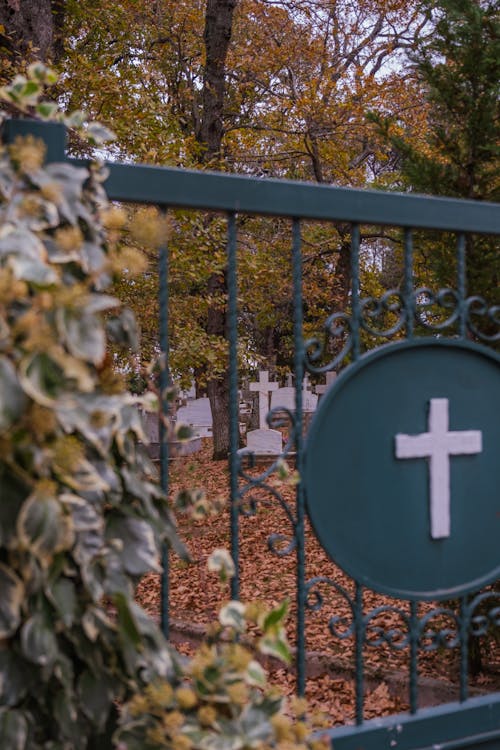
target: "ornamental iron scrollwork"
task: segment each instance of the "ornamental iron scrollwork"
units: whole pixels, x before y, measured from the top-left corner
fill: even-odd
[[[385,605],[376,608],[364,616],[363,620],[365,632],[365,642],[368,647],[377,647],[385,644],[395,651],[404,650],[410,643],[411,633],[412,629],[411,624],[411,617],[409,613],[401,608],[391,605]],[[392,626],[387,629],[377,624],[376,620],[379,616],[385,614],[390,614],[395,615],[403,620],[404,629]]]
[[[466,323],[469,330],[473,335],[482,341],[491,343],[500,341],[500,305],[489,306],[486,300],[479,296],[472,296],[465,301]],[[488,333],[480,329],[475,321],[484,323],[493,330],[497,328],[496,333]]]
[[[305,364],[308,371],[315,374],[321,374],[334,369],[339,365],[343,363],[352,349],[351,326],[351,317],[346,313],[339,312],[329,316],[323,326],[323,334],[322,338],[311,338],[304,343],[305,351]],[[319,365],[317,363],[325,360],[329,356],[328,351],[335,348],[339,341],[342,343],[342,349],[327,364]]]
[[[338,615],[330,617],[328,623],[328,628],[332,636],[340,640],[344,640],[354,635],[355,631],[355,621],[356,619],[354,599],[349,595],[345,588],[329,577],[319,576],[309,580],[305,585],[306,607],[310,611],[317,612],[324,608],[325,598],[320,588],[323,585],[331,589],[347,603],[351,612],[351,616]]]
[[[500,627],[500,591],[488,591],[481,592],[470,601],[466,609],[466,615],[468,619],[468,626],[470,634],[474,636],[483,636],[488,634],[492,628],[496,628]],[[497,606],[493,607],[487,611],[484,610],[484,604],[495,599],[498,603]]]
[[[422,287],[414,291],[415,315],[415,321],[428,330],[439,332],[443,331],[455,325],[459,319],[460,315],[460,299],[458,293],[454,290],[450,288],[443,288],[436,292],[431,289],[426,287]]]
[[[355,327],[371,337],[386,339],[399,338],[407,332],[410,319],[417,327],[415,334],[411,326],[411,335],[419,335],[418,328],[425,332],[446,333],[454,337],[458,335],[460,323],[477,341],[491,344],[500,341],[500,305],[491,305],[481,296],[471,296],[462,301],[458,292],[450,287],[435,291],[427,287],[420,287],[408,295],[397,289],[388,290],[380,297],[368,297],[360,300],[358,320],[344,311],[329,315],[323,326],[323,335],[305,341],[305,367],[312,374],[323,374],[344,364],[353,349],[352,332]],[[332,350],[337,351],[339,340],[343,348],[324,364]],[[395,316],[396,320],[387,327],[387,316]],[[380,327],[374,324],[378,321],[381,323]]]
[[[244,516],[256,515],[259,505],[276,505],[283,510],[290,525],[291,531],[289,536],[280,531],[269,535],[267,542],[268,549],[278,557],[283,557],[292,553],[297,546],[296,531],[296,519],[290,505],[276,488],[269,483],[270,477],[278,473],[283,464],[293,451],[296,423],[294,413],[285,407],[275,407],[266,416],[267,423],[271,429],[287,428],[288,438],[280,454],[276,456],[269,466],[256,476],[248,472],[256,467],[256,457],[253,451],[245,449],[238,452],[237,461],[237,474],[243,482],[238,491],[238,503],[239,513]]]
[[[450,607],[437,607],[424,615],[419,622],[420,636],[420,648],[424,651],[434,651],[441,648],[446,649],[453,649],[460,645],[461,641],[461,619],[459,609],[453,609]],[[442,622],[445,618],[451,620],[452,626],[445,627]],[[432,627],[432,620],[437,619],[437,624]]]
[[[379,298],[370,297],[360,300],[360,324],[362,329],[371,335],[384,338],[391,338],[404,328],[407,321],[407,309],[405,305],[405,300],[403,295],[399,290],[391,289]],[[388,328],[376,328],[368,321],[374,321],[381,320],[383,323],[388,314],[396,316],[396,322]]]
[[[441,606],[433,608],[419,617],[413,618],[410,612],[404,608],[392,605],[380,606],[362,615],[364,645],[373,648],[385,645],[395,651],[402,651],[410,647],[412,642],[418,644],[418,648],[426,653],[440,649],[452,650],[459,647],[466,636],[484,636],[500,626],[500,592],[489,591],[479,593],[462,610],[457,602],[457,608]],[[319,612],[327,607],[326,595],[321,591],[321,587],[326,587],[349,606],[350,615],[341,614],[328,617],[327,628],[331,635],[338,640],[344,640],[354,636],[356,632],[356,609],[354,598],[338,583],[330,577],[319,576],[309,580],[306,584],[306,608],[312,612]],[[377,619],[389,616],[400,618],[401,628],[392,623],[387,627],[377,623]],[[487,611],[482,611],[485,602],[495,600],[499,603]]]

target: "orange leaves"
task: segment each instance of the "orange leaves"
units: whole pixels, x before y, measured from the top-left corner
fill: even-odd
[[[171,613],[176,639],[193,642],[216,617],[221,605],[230,599],[229,583],[218,584],[215,575],[207,571],[207,561],[213,550],[220,547],[229,548],[228,473],[226,463],[210,461],[210,447],[206,440],[202,452],[171,463],[171,492],[173,496],[182,488],[204,487],[209,501],[224,499],[226,503],[219,515],[208,515],[202,520],[194,521],[184,516],[179,516],[179,530],[191,552],[193,563],[187,564],[172,556],[170,566]],[[330,618],[337,617],[337,630],[346,633],[352,620],[352,613],[346,600],[324,584],[319,591],[323,597],[323,606],[319,611],[306,611],[307,680],[306,695],[312,713],[325,713],[329,725],[352,722],[354,718],[354,638],[341,640],[332,636],[328,628]],[[260,600],[267,608],[276,607],[287,595],[291,602],[291,613],[286,625],[291,646],[295,640],[295,584],[296,562],[294,554],[278,558],[268,551],[268,536],[277,532],[290,536],[292,532],[288,519],[277,503],[261,490],[255,490],[252,497],[259,500],[256,515],[240,516],[241,599],[245,602]],[[366,685],[365,718],[400,712],[408,709],[407,684],[408,649],[395,650],[383,645],[364,648]],[[306,580],[319,576],[329,576],[353,596],[353,583],[329,561],[308,528],[306,532]],[[419,675],[444,680],[456,680],[458,675],[458,653],[437,651],[419,654]],[[400,613],[388,608],[395,601],[365,590],[364,609],[366,613],[385,605],[385,609],[369,621],[372,628],[405,632],[405,625]],[[158,576],[150,575],[142,580],[138,592],[139,601],[151,614],[158,614],[160,597]],[[265,665],[271,673],[271,681],[277,682],[287,695],[292,696],[295,689],[294,674],[274,662]],[[294,508],[294,488],[271,477],[270,481]],[[488,687],[499,678],[490,673]],[[499,658],[490,653],[490,666]],[[369,639],[373,640],[377,633],[372,629]],[[189,651],[189,645],[184,645],[183,652]]]

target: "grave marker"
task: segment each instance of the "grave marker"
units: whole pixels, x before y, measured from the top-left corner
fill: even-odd
[[[192,429],[194,436],[201,437],[212,437],[212,417],[210,403],[208,397],[189,401],[187,405],[178,409],[177,414],[177,421],[189,425]]]
[[[271,409],[279,407],[288,409],[293,412],[295,411],[295,388],[292,386],[285,386],[287,387],[279,388],[271,393]]]
[[[256,382],[251,382],[249,386],[250,387],[250,391],[257,392],[259,396],[259,429],[264,430],[269,429],[266,421],[266,417],[269,410],[269,393],[278,389],[279,385],[277,382],[269,382],[269,371],[259,371],[258,375],[260,379]]]
[[[252,452],[257,456],[275,456],[280,454],[282,450],[283,442],[281,433],[278,430],[268,429],[262,430],[260,429],[247,432],[247,449]]]

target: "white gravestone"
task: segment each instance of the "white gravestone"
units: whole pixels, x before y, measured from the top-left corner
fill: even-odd
[[[307,412],[310,413],[315,411],[317,407],[318,398],[315,394],[311,392],[311,385],[309,381],[309,377],[307,371],[304,375],[302,385],[302,406],[303,412]]]
[[[267,428],[264,430],[259,429],[247,432],[247,449],[258,456],[277,455],[281,453],[283,444],[282,435],[280,431]]]
[[[177,412],[177,422],[189,425],[192,428],[193,436],[200,437],[212,437],[212,417],[209,399],[206,397],[191,401],[184,407],[179,408]]]
[[[478,454],[482,452],[482,432],[478,430],[460,431],[449,431],[449,401],[444,398],[431,399],[428,420],[428,432],[416,435],[396,434],[395,439],[395,456],[400,459],[429,458],[430,506],[431,536],[434,540],[450,537],[450,456]]]
[[[279,407],[286,408],[295,413],[295,387],[286,386],[286,387],[278,389],[271,394],[271,409]],[[318,397],[305,388],[302,391],[302,408],[304,412],[313,412],[316,410],[317,406]]]
[[[316,410],[318,401],[318,396],[309,390],[304,387],[302,391],[302,407],[304,412],[313,412]]]
[[[315,391],[320,399],[333,383],[337,377],[337,373],[333,371],[326,372],[326,383],[315,387]]]
[[[259,429],[264,430],[269,429],[266,421],[266,417],[269,410],[269,393],[278,389],[279,385],[277,382],[269,382],[269,371],[259,371],[259,381],[250,383],[250,391],[257,392],[259,396]]]
[[[288,409],[293,412],[295,409],[295,388],[292,386],[285,386],[287,387],[279,388],[271,393],[271,409],[279,407]]]
[[[282,450],[282,436],[280,432],[269,428],[266,421],[266,417],[269,410],[269,394],[278,390],[278,382],[269,382],[269,373],[266,371],[259,371],[259,382],[249,383],[250,390],[259,393],[259,429],[247,432],[247,450],[252,452],[257,456],[270,456],[279,455]]]

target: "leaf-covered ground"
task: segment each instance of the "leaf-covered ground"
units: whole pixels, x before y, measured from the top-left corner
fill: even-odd
[[[228,471],[225,462],[212,462],[208,440],[199,454],[171,461],[170,490],[173,496],[181,489],[204,488],[210,501],[222,503],[222,511],[199,520],[178,515],[179,529],[192,555],[192,563],[188,564],[172,556],[170,563],[170,610],[173,620],[188,632],[193,625],[203,625],[216,618],[220,604],[230,598],[229,585],[221,586],[215,574],[208,573],[206,562],[209,555],[217,547],[229,547],[229,515],[227,511]],[[279,557],[269,552],[268,537],[277,533],[290,537],[291,527],[285,513],[271,496],[260,491],[253,491],[252,497],[258,501],[255,515],[240,516],[240,550],[241,596],[243,601],[259,599],[273,606],[288,596],[291,602],[288,630],[291,645],[295,640],[295,554]],[[354,718],[354,686],[352,678],[354,638],[342,640],[333,637],[328,630],[328,621],[333,616],[345,617],[345,630],[353,619],[348,603],[329,589],[323,587],[324,603],[321,610],[306,613],[306,633],[308,664],[313,674],[307,681],[307,697],[312,706],[328,713],[334,723],[346,723]],[[365,718],[407,710],[408,649],[392,649],[385,645],[365,649],[366,670],[368,687],[365,705]],[[427,685],[433,685],[432,680],[438,680],[442,700],[452,698],[459,674],[459,655],[457,649],[419,653],[419,673]],[[330,577],[352,595],[354,583],[329,560],[316,540],[312,531],[306,527],[306,580],[319,576]],[[500,689],[500,654],[491,639],[484,656],[485,672],[470,681],[472,689]],[[160,606],[159,576],[149,575],[141,582],[137,594],[139,600],[149,613],[158,618]],[[292,695],[295,689],[294,672],[270,664],[271,679]],[[365,612],[384,605],[394,605],[404,610],[406,604],[365,590],[364,597]],[[400,615],[384,611],[373,623],[385,629],[406,629]],[[293,506],[295,489],[277,478],[267,481]],[[186,653],[193,647],[187,640],[178,647]],[[451,627],[453,623],[443,620],[440,626]],[[420,605],[420,616],[424,613],[424,606],[430,609],[431,605]],[[444,690],[450,688],[449,697],[444,697]]]

